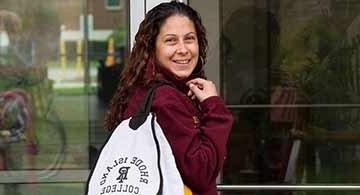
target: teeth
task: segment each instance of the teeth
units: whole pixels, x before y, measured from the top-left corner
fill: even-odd
[[[185,64],[186,64],[191,60],[175,60],[176,63]]]

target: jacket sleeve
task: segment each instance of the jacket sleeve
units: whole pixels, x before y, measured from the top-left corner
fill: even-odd
[[[202,117],[199,124],[194,123],[194,112],[195,108],[190,103],[186,103],[186,96],[170,87],[160,87],[156,93],[153,105],[153,109],[157,117],[158,122],[168,140],[173,151],[178,168],[186,185],[196,192],[202,192],[208,190],[211,185],[213,185],[220,170],[223,165],[226,152],[226,144],[233,120],[231,114],[228,110],[220,97],[211,97],[207,99],[200,104],[202,112]]]

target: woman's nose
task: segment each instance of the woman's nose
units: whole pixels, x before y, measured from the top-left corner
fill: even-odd
[[[187,46],[184,42],[179,42],[178,47],[176,52],[180,54],[186,54],[190,51],[189,50]]]

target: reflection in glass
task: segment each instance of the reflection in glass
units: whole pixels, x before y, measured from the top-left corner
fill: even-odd
[[[230,138],[229,151],[226,163],[224,167],[224,182],[227,184],[252,183],[250,184],[266,183],[270,184],[275,183],[279,184],[291,182],[302,183],[351,183],[360,181],[360,176],[356,170],[360,162],[358,141],[360,138],[359,132],[351,126],[342,126],[338,124],[328,123],[327,126],[316,126],[317,122],[323,121],[323,118],[314,117],[314,113],[325,113],[328,115],[333,115],[335,120],[340,120],[336,117],[336,112],[360,112],[360,108],[306,108],[307,115],[306,124],[301,123],[296,126],[297,121],[275,121],[272,116],[274,113],[273,108],[243,108],[241,109],[234,109],[233,113],[236,118],[234,128]],[[290,159],[293,154],[298,155],[293,157],[296,161],[291,165]],[[293,166],[293,170],[288,170],[289,166]],[[299,115],[293,119],[301,119]]]
[[[104,110],[116,87],[118,75],[126,61],[127,51],[127,1],[100,1],[90,0],[84,1],[62,0],[0,0],[0,169],[11,178],[12,171],[29,171],[30,176],[26,182],[31,182],[53,178],[62,170],[75,169],[87,170],[96,158],[97,153],[105,139],[107,134],[102,127]],[[46,189],[48,185],[30,185],[33,190],[25,190],[27,185],[21,185],[8,183],[0,187],[0,194],[36,194],[43,189],[34,188],[40,186]],[[50,194],[53,190],[45,191],[44,194]],[[76,194],[81,194],[78,187]]]
[[[74,183],[64,183],[54,184],[50,183],[48,184],[44,183],[46,184],[19,184],[18,191],[18,193],[12,193],[8,195],[12,195],[25,194],[23,195],[32,194],[36,195],[55,194],[53,195],[62,194],[71,194],[75,195],[79,194],[83,194],[84,192],[83,193],[84,184]],[[2,191],[3,186],[4,185],[0,185],[0,194],[7,194],[3,189]]]
[[[335,1],[325,1],[309,0],[299,1],[266,0],[262,1],[225,1],[221,3],[222,16],[222,59],[223,93],[227,102],[234,113],[235,123],[230,139],[229,152],[224,169],[223,180],[225,184],[263,183],[268,184],[301,183],[356,183],[360,181],[358,152],[360,108],[360,43],[359,39],[360,29],[360,2],[343,0]],[[306,192],[306,194],[322,194],[322,192]]]
[[[54,2],[31,1],[9,1],[5,0],[0,3],[0,46],[0,130],[1,134],[0,163],[1,170],[6,171],[11,176],[11,171],[30,170],[36,170],[32,176],[26,179],[30,183],[38,179],[52,176],[61,167],[65,167],[66,149],[67,145],[66,134],[63,123],[55,111],[53,101],[56,97],[53,87],[53,81],[48,78],[49,64],[57,59],[57,45],[59,38],[59,21]],[[4,194],[21,194],[19,185],[10,183],[3,186]],[[30,190],[28,194],[33,194]]]

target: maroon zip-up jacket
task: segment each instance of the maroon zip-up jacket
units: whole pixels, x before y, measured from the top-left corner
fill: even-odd
[[[166,137],[172,149],[177,166],[184,182],[196,195],[217,195],[216,184],[216,178],[223,165],[226,153],[226,145],[231,127],[232,127],[233,119],[231,114],[220,97],[214,96],[207,99],[200,103],[191,100],[186,94],[189,89],[186,85],[187,79],[183,80],[178,80],[170,73],[164,70],[161,70],[166,81],[172,84],[161,86],[156,90],[151,110],[156,116],[159,124],[163,130]],[[128,103],[127,108],[123,114],[123,119],[131,117],[137,110],[148,89],[149,88],[138,88],[130,98]]]

